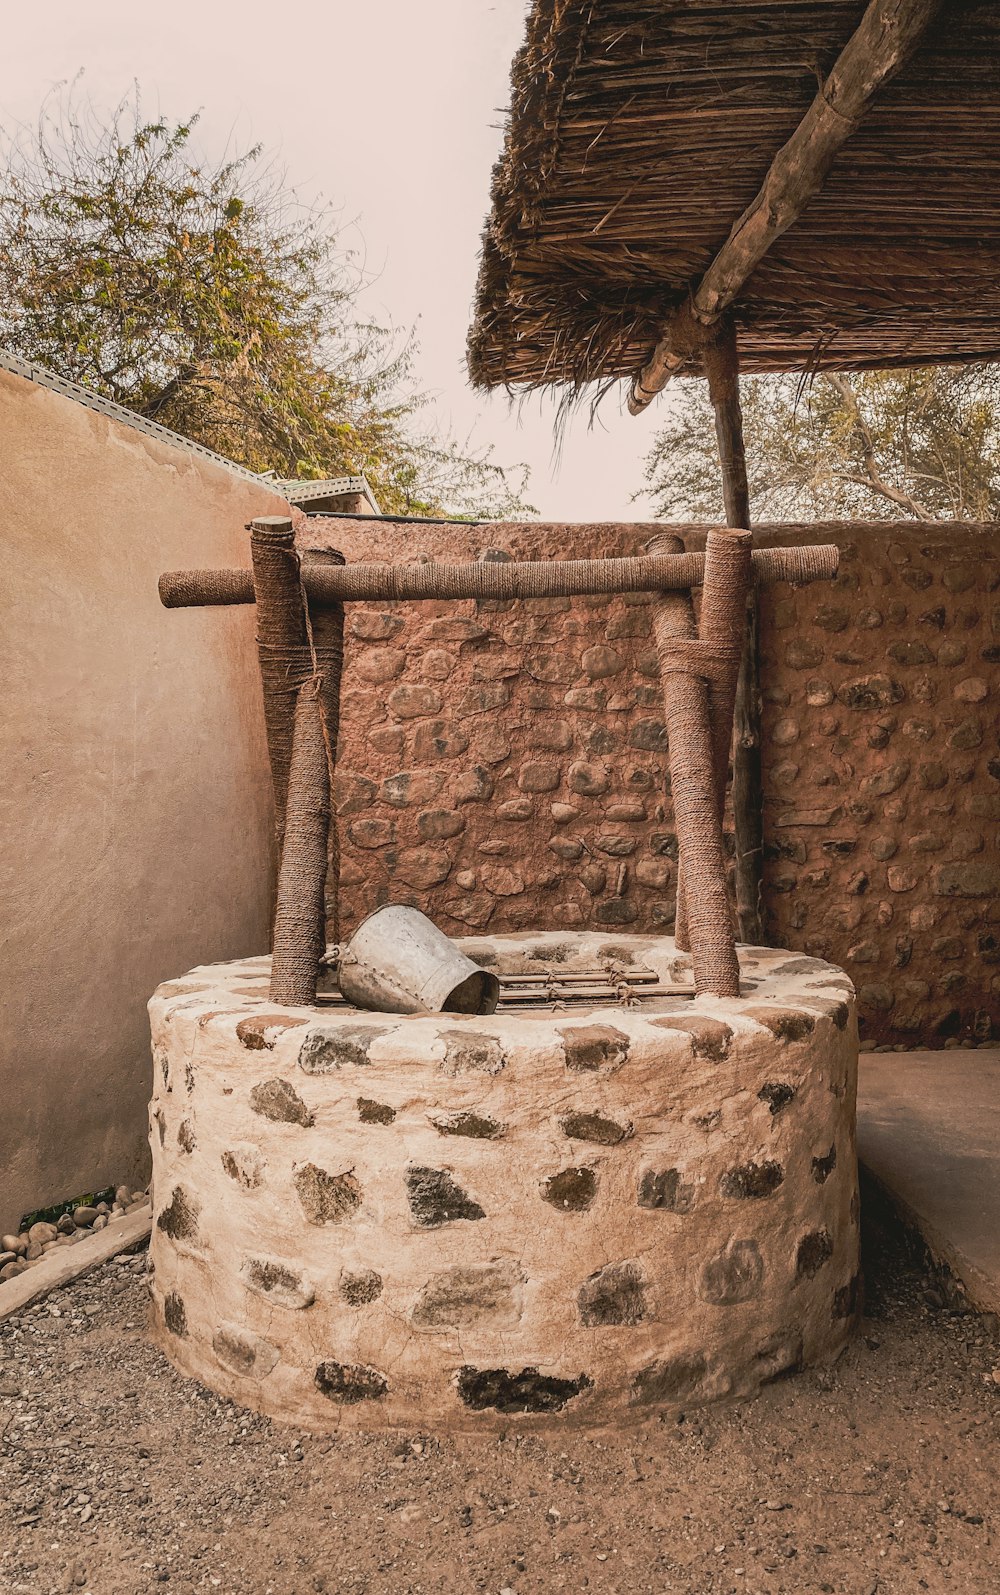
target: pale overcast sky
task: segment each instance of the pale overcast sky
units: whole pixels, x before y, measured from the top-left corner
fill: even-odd
[[[0,65],[0,117],[32,122],[48,89],[84,70],[83,87],[99,108],[113,105],[137,78],[150,108],[177,119],[203,107],[202,140],[208,152],[259,141],[277,152],[304,196],[325,195],[355,227],[345,235],[363,245],[368,268],[377,279],[367,292],[371,310],[404,327],[418,321],[420,381],[434,392],[440,422],[460,437],[494,443],[499,461],[525,461],[532,467],[531,498],[546,519],[644,519],[649,511],[630,503],[656,423],[656,412],[632,419],[610,395],[593,431],[581,413],[569,427],[558,465],[553,463],[553,406],[536,398],[512,414],[505,395],[474,395],[465,377],[464,344],[476,276],[478,245],[508,92],[508,68],[523,32],[525,0],[368,0],[367,4],[297,0],[176,0],[155,7],[146,0],[43,0],[42,5],[4,7],[5,47]]]

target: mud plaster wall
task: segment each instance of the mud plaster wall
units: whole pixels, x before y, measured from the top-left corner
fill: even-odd
[[[155,579],[165,567],[246,562],[246,520],[286,508],[273,492],[20,377],[0,372],[0,425],[5,445],[0,504],[5,543],[2,602],[4,718],[0,830],[4,839],[4,951],[0,976],[0,1230],[11,1230],[25,1211],[121,1180],[144,1181],[150,1068],[146,1001],[158,981],[206,958],[232,957],[267,947],[271,886],[270,798],[250,611],[167,612],[158,603]]]
[[[888,523],[876,534],[835,524],[758,532],[759,543],[834,540],[843,551],[836,583],[766,590],[761,597],[766,937],[772,944],[806,951],[844,966],[858,985],[862,1036],[872,1043],[942,1046],[947,1040],[985,1041],[1000,1030],[998,666],[1000,662],[1000,539],[995,528],[930,528]],[[615,926],[637,932],[672,925],[677,848],[664,782],[666,746],[646,595],[619,598],[349,607],[340,792],[344,930],[386,900],[417,903],[451,933]],[[478,558],[489,547],[523,559],[634,553],[657,527],[463,526],[313,518],[301,530],[303,542],[342,547],[349,559]]]

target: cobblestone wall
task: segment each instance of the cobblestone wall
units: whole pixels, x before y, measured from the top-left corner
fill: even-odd
[[[862,1033],[870,1042],[932,1045],[989,1038],[1000,1025],[997,688],[1000,659],[1000,542],[988,529],[888,526],[875,533],[828,525],[759,533],[759,542],[838,541],[843,559],[836,583],[766,591],[761,604],[767,939],[843,964],[859,987]],[[409,605],[349,608],[340,791],[343,930],[384,901],[413,902],[451,933],[615,926],[637,931],[671,927],[677,851],[665,779],[665,734],[646,594],[621,598]],[[310,518],[302,540],[342,547],[349,560],[494,557],[547,558],[637,552],[654,527],[469,526]]]

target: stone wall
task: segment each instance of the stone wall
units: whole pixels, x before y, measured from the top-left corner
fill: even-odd
[[[760,528],[760,543],[836,540],[843,554],[836,583],[766,591],[761,601],[767,939],[843,964],[859,987],[862,1033],[871,1043],[936,1045],[988,1039],[1000,1022],[997,699],[1000,652],[1000,545],[994,528],[887,525],[874,531],[829,524],[798,529]],[[339,801],[344,861],[342,907],[344,930],[386,900],[425,907],[447,932],[612,927],[641,931],[672,926],[677,848],[664,782],[666,748],[647,597],[350,607]],[[304,542],[342,547],[349,560],[498,557],[543,558],[636,553],[656,526],[470,526],[313,518],[302,527]],[[692,548],[700,541],[695,529],[679,528]]]

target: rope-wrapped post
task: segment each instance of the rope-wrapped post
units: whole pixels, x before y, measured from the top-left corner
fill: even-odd
[[[696,623],[690,589],[659,593],[653,608],[654,643],[660,659],[671,642],[680,639],[690,639],[696,637]],[[680,951],[690,951],[690,942],[686,903],[683,861],[679,855],[676,886],[674,940]],[[684,542],[675,532],[665,532],[657,535],[646,544],[645,553],[652,555],[683,554]]]
[[[321,681],[314,676],[299,688],[294,710],[283,846],[279,871],[269,994],[273,1002],[294,1005],[314,1005],[320,958],[325,950],[325,919],[324,906],[331,808],[328,759],[321,704]]]
[[[337,600],[321,603],[309,602],[308,613],[312,644],[318,672],[319,689],[318,700],[326,754],[329,794],[328,858],[325,921],[327,939],[335,945],[340,940],[339,901],[340,850],[336,810],[333,796],[339,732],[344,636],[344,605]],[[331,549],[302,550],[302,571],[319,568],[342,567],[345,562],[343,552]]]
[[[263,692],[265,725],[275,804],[275,822],[278,845],[282,846],[291,757],[296,695],[300,686],[314,674],[309,644],[305,602],[291,519],[279,517],[256,518],[250,525],[254,597],[256,601],[257,641]]]
[[[733,717],[746,617],[746,603],[751,580],[751,552],[752,534],[748,531],[719,531],[710,531],[706,540],[706,558],[698,637],[718,650],[718,664],[709,682],[709,695],[718,800],[721,816],[724,806],[733,732]]]
[[[739,968],[729,914],[721,817],[718,806],[707,678],[713,671],[714,652],[699,640],[668,640],[657,648],[663,684],[674,812],[680,849],[696,992],[739,996]]]

